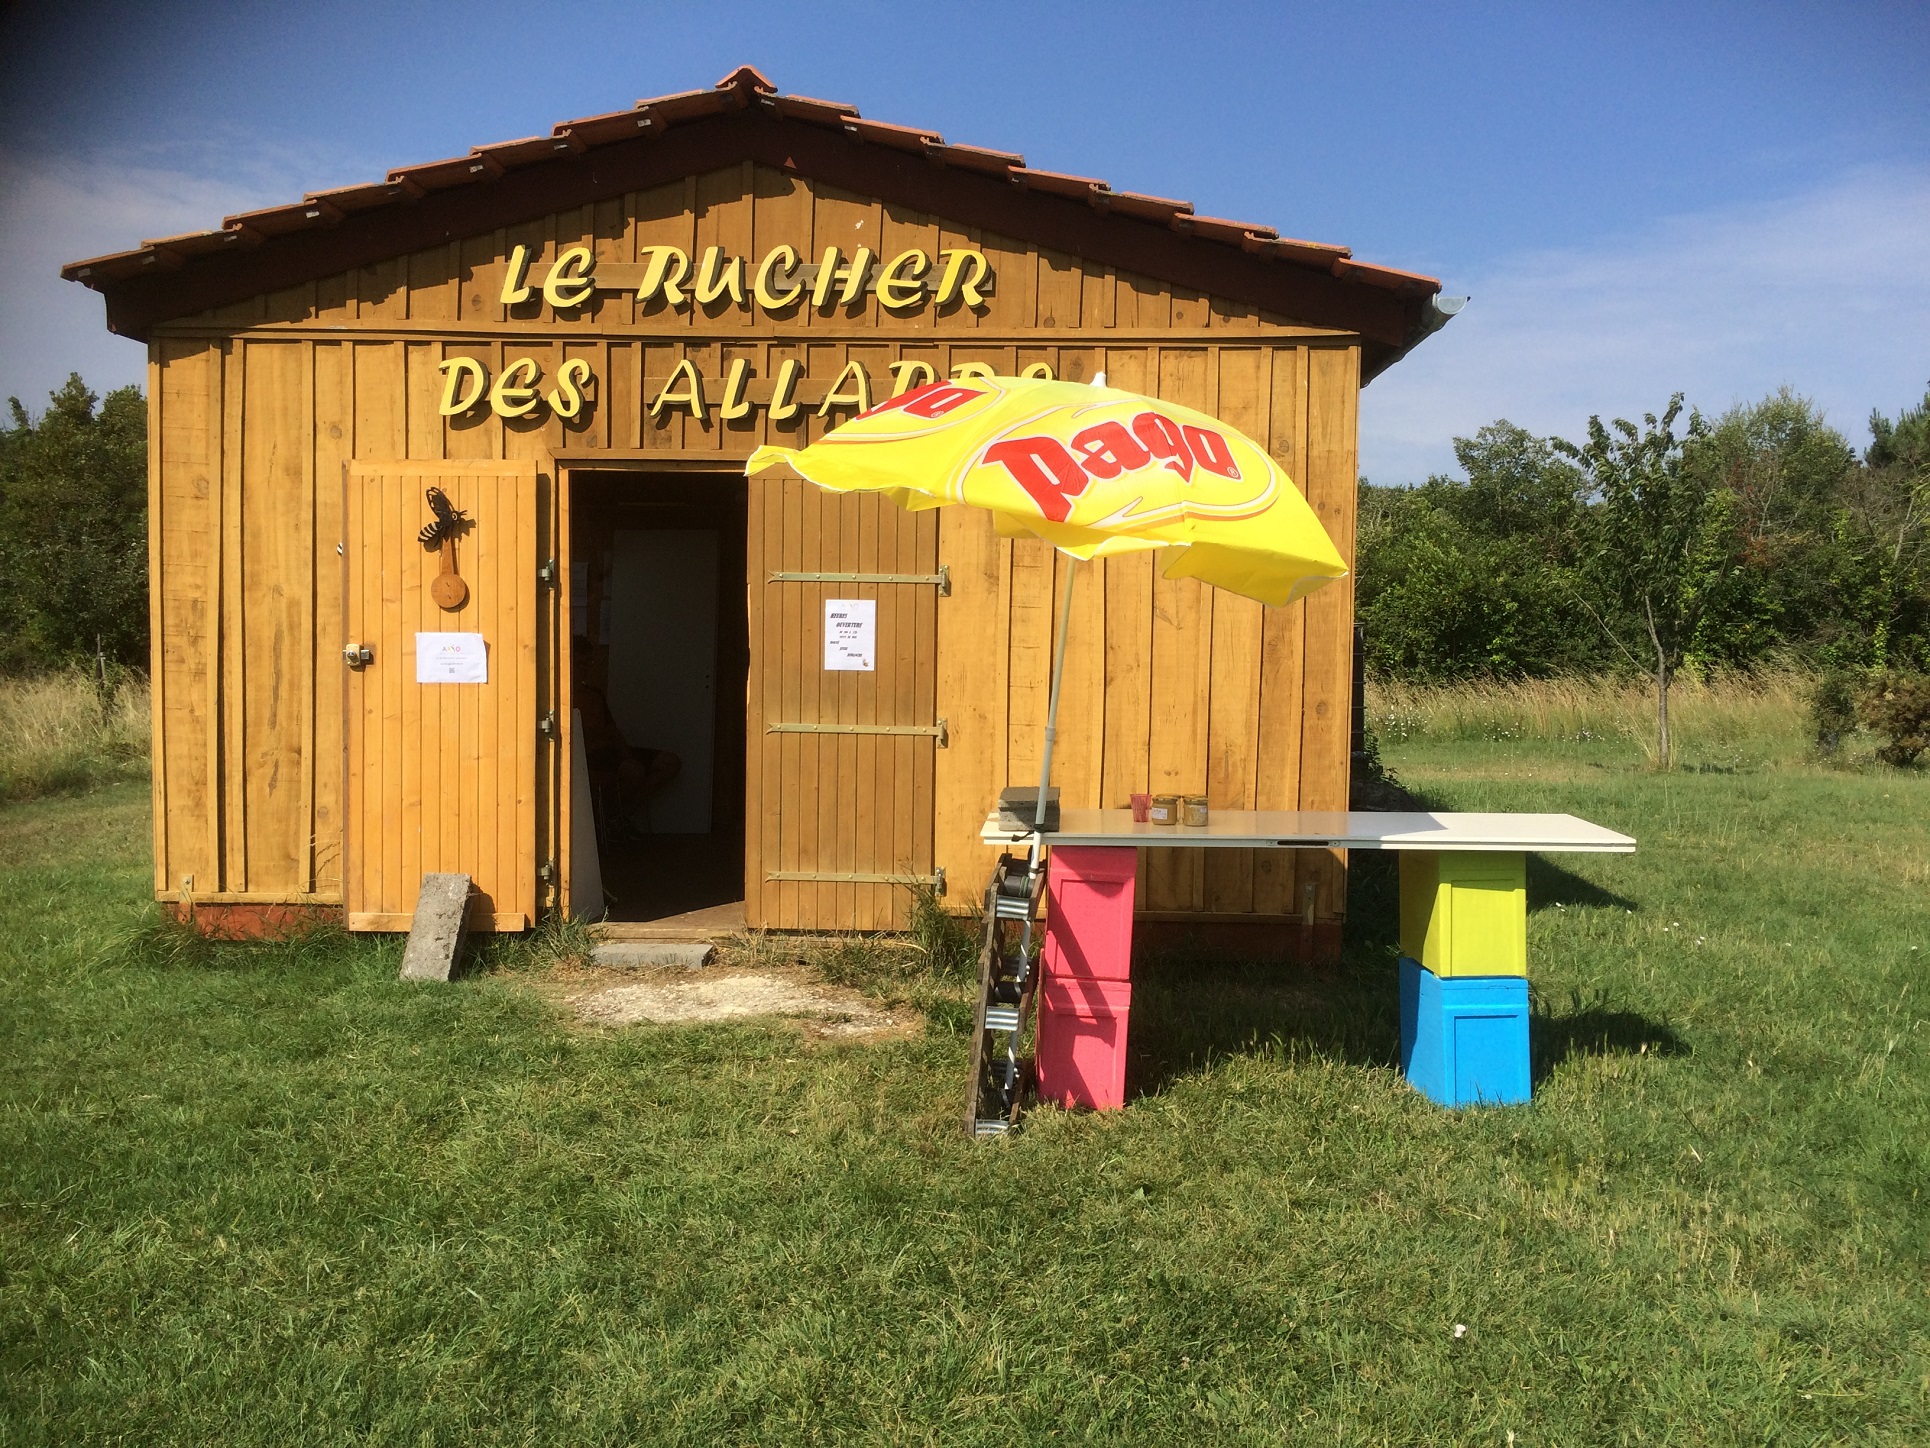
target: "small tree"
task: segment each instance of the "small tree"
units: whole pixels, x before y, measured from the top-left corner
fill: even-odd
[[[1580,446],[1556,439],[1557,449],[1581,466],[1592,490],[1591,544],[1581,570],[1587,610],[1629,661],[1652,673],[1656,690],[1656,764],[1666,770],[1672,763],[1668,695],[1705,611],[1733,569],[1733,555],[1726,538],[1734,508],[1734,493],[1719,484],[1716,469],[1692,465],[1691,452],[1708,431],[1699,414],[1692,413],[1684,436],[1675,435],[1684,397],[1677,393],[1660,419],[1645,413],[1641,428],[1621,418],[1605,428],[1598,416],[1590,416],[1587,442]]]
[[[1928,392],[1921,405],[1904,411],[1895,423],[1873,411],[1869,424],[1873,440],[1865,455],[1865,464],[1846,479],[1839,526],[1859,567],[1843,581],[1842,594],[1862,605],[1855,621],[1867,646],[1868,661],[1880,667],[1913,666],[1919,671],[1930,669],[1930,396]]]

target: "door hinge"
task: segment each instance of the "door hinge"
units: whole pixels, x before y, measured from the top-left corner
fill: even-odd
[[[934,586],[940,596],[950,596],[952,590],[948,564],[939,566],[934,574],[921,574],[872,572],[832,572],[780,571],[769,573],[769,582],[841,583],[862,584],[900,584]]]
[[[949,747],[948,724],[944,718],[939,718],[930,726],[837,724],[794,722],[776,722],[767,724],[767,733],[828,734],[884,736],[913,736],[933,738],[939,748]]]
[[[555,587],[557,580],[557,560],[552,556],[538,567],[537,576],[540,582],[547,587]]]
[[[557,734],[557,716],[555,710],[549,710],[539,720],[537,726],[539,734],[547,739],[554,740]]]
[[[929,875],[870,872],[770,871],[765,874],[766,881],[809,883],[840,883],[901,885],[910,887],[929,886],[939,895],[945,894],[945,876],[942,868]]]
[[[557,877],[558,871],[557,861],[553,857],[543,861],[538,870],[539,879],[546,884],[554,883]]]

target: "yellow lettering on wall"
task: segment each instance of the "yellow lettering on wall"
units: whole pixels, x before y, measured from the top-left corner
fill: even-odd
[[[929,362],[914,360],[902,360],[889,364],[895,383],[892,396],[897,397],[917,388],[936,381],[935,369]]]
[[[922,249],[913,248],[900,253],[882,268],[877,283],[877,294],[881,305],[888,309],[897,310],[913,307],[921,303],[924,293],[923,275],[929,267],[929,258]]]
[[[641,260],[645,267],[644,276],[637,289],[636,298],[640,305],[660,293],[671,307],[682,307],[689,296],[682,286],[690,271],[689,258],[682,250],[673,246],[650,246],[642,249]]]
[[[719,411],[720,420],[729,421],[744,417],[752,412],[752,404],[747,395],[749,371],[749,361],[739,356],[731,361],[726,376],[723,399]]]
[[[679,362],[650,408],[650,414],[654,419],[670,407],[685,406],[699,423],[707,423],[708,417],[701,376],[692,360],[685,358]]]
[[[776,275],[788,275],[795,269],[798,259],[796,251],[787,245],[779,245],[768,252],[756,271],[753,284],[753,295],[757,304],[769,311],[779,311],[795,303],[803,292],[803,282],[794,282],[784,291],[773,290],[771,283]]]
[[[742,257],[725,258],[723,247],[714,245],[705,250],[700,262],[695,283],[695,298],[698,304],[707,305],[726,295],[737,305],[745,303],[744,262]]]
[[[951,370],[952,379],[975,378],[989,378],[996,375],[989,364],[975,362],[968,362],[955,365]]]
[[[842,290],[838,300],[839,305],[851,305],[861,297],[874,254],[867,248],[859,248],[847,266],[841,268],[838,264],[841,253],[837,246],[827,246],[822,255],[812,297],[813,306],[821,309],[830,304],[832,288],[842,283]]]
[[[935,298],[935,305],[942,307],[956,297],[962,298],[966,305],[974,307],[983,305],[985,298],[979,287],[990,275],[990,265],[982,251],[965,248],[941,249],[938,257],[945,263]]]
[[[467,411],[480,400],[488,383],[487,370],[479,360],[468,357],[453,357],[439,364],[439,370],[443,373],[444,382],[438,413],[443,416],[454,416]]]
[[[528,300],[533,291],[526,281],[530,257],[530,248],[520,244],[512,248],[500,297],[501,303],[506,306],[521,303]]]
[[[491,408],[499,417],[512,418],[526,415],[534,409],[537,399],[536,383],[542,373],[534,358],[525,356],[509,363],[490,389]]]
[[[1023,378],[1049,381],[1054,380],[1054,372],[1049,364],[1042,362],[1027,365],[1020,374]]]
[[[543,285],[543,298],[553,309],[562,310],[580,306],[590,298],[595,289],[594,277],[595,257],[587,246],[578,245],[565,250],[551,267]]]
[[[566,360],[559,369],[557,376],[557,386],[546,394],[546,401],[557,416],[568,419],[577,417],[583,409],[585,398],[583,387],[592,380],[592,368],[586,359],[578,357]]]
[[[800,363],[795,359],[786,359],[779,365],[768,413],[769,421],[776,422],[788,420],[799,414],[800,406],[794,395],[797,381],[801,370]]]
[[[848,362],[817,408],[817,415],[824,418],[836,407],[855,407],[859,412],[869,411],[871,404],[869,375],[861,362],[854,360]],[[848,381],[851,389],[845,390]]]

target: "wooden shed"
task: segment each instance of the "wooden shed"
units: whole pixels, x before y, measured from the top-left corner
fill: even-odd
[[[900,924],[920,882],[962,909],[981,888],[992,858],[976,834],[1000,786],[1036,782],[1058,561],[1043,543],[1006,540],[965,509],[906,515],[875,498],[830,496],[794,480],[746,482],[741,463],[760,442],[800,445],[866,406],[926,381],[983,370],[1109,380],[1216,414],[1265,443],[1352,556],[1358,389],[1444,321],[1435,281],[1076,176],[776,90],[748,66],[718,84],[266,210],[64,270],[104,294],[110,328],[148,344],[155,892],[231,930],[325,909],[359,929],[405,929],[425,870],[464,870],[478,882],[480,923],[515,930],[558,908],[634,921],[686,916],[786,929],[874,929]],[[1130,791],[1205,792],[1221,807],[1344,809],[1349,787],[1351,584],[1277,610],[1159,574],[1150,553],[1096,565],[1075,604],[1055,776],[1070,806],[1121,805]],[[1147,919],[1306,927],[1301,939],[1337,940],[1346,862],[1339,855],[1165,851],[1141,869]],[[630,743],[676,753],[682,771],[621,828],[575,737],[590,689]],[[825,668],[826,604],[870,600],[872,668]],[[451,562],[466,596],[448,609],[431,595],[444,550],[421,542],[433,488],[459,513]]]

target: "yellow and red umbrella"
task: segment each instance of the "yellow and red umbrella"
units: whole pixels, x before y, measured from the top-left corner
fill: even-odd
[[[1155,549],[1167,550],[1165,577],[1193,577],[1269,605],[1286,604],[1347,573],[1346,565],[1298,488],[1258,444],[1224,423],[1196,410],[1106,386],[1103,373],[1091,384],[989,376],[934,382],[872,408],[801,450],[762,446],[748,459],[748,475],[782,464],[830,492],[879,492],[910,512],[959,503],[988,509],[1002,535],[1041,537],[1077,560]],[[1035,822],[1043,830],[1074,571],[1069,574],[1059,624]]]
[[[1346,573],[1346,565],[1297,487],[1256,443],[1204,413],[1104,386],[1103,374],[1093,385],[983,376],[929,384],[870,409],[802,450],[760,447],[746,465],[751,475],[781,464],[828,491],[881,493],[909,511],[958,504],[988,509],[1002,534],[1040,537],[1081,561],[1140,550],[1164,549],[1166,577],[1193,577],[1268,604],[1285,604]],[[968,1096],[967,1129],[975,1135],[1004,1130],[1020,1102],[1018,1044],[1032,993],[1032,930],[1075,567],[1069,569],[1058,631],[1029,858],[1024,874],[1010,877],[1003,858],[988,888],[978,1016]],[[1026,902],[1015,956],[998,939],[1013,900]],[[1000,1032],[1005,1038],[1002,1064],[993,1064]]]
[[[880,492],[908,511],[959,503],[987,509],[1007,536],[1037,535],[1080,560],[1148,549],[1169,550],[1165,576],[1193,577],[1270,605],[1286,604],[1348,570],[1299,489],[1258,445],[1228,425],[1192,409],[1104,386],[995,376],[931,383],[868,410],[802,450],[763,446],[748,461],[749,474],[782,463],[827,490]]]

